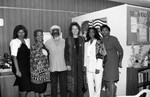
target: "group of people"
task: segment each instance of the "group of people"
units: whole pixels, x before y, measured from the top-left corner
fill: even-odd
[[[12,70],[16,77],[15,85],[19,86],[20,97],[26,97],[30,91],[34,91],[36,97],[44,97],[44,93],[47,88],[47,83],[50,82],[51,84],[51,97],[57,97],[58,91],[58,83],[60,90],[60,97],[84,97],[84,91],[85,93],[88,87],[89,97],[100,97],[101,90],[104,85],[108,92],[108,97],[115,97],[116,93],[116,88],[115,84],[119,79],[119,72],[118,68],[123,66],[121,64],[123,56],[123,50],[117,38],[111,35],[110,34],[110,29],[108,25],[104,25],[100,28],[101,32],[100,32],[94,27],[89,27],[86,35],[86,39],[80,35],[80,27],[77,22],[73,22],[70,24],[68,36],[65,40],[61,36],[61,28],[57,25],[53,25],[50,29],[50,33],[52,36],[52,38],[43,43],[43,32],[41,29],[35,30],[33,34],[35,42],[30,49],[30,41],[27,37],[28,32],[25,26],[21,25],[17,25],[14,30],[13,38],[10,42],[10,50],[12,58],[13,63]],[[100,34],[103,36],[101,38]]]

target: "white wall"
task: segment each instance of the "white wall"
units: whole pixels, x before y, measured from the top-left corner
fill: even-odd
[[[120,79],[118,83],[117,84],[117,95],[126,95],[126,69],[129,65],[129,58],[131,54],[131,46],[127,46],[126,44],[127,40],[127,6],[130,6],[125,4],[125,5],[118,6],[99,11],[86,14],[81,16],[75,17],[71,20],[77,22],[81,25],[82,22],[88,20],[92,20],[94,19],[107,17],[107,21],[108,27],[109,25],[111,29],[111,33],[109,34],[116,36],[118,39],[123,48],[124,52],[124,55],[122,63],[123,67],[124,68],[119,69],[120,73]],[[150,47],[149,45],[145,45],[147,46],[144,46],[144,50],[142,51],[147,51]]]

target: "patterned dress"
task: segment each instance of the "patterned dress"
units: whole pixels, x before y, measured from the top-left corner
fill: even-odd
[[[38,92],[40,92],[41,93],[46,91],[46,86],[47,85],[43,84],[50,81],[50,73],[49,69],[50,67],[48,61],[48,52],[43,44],[41,47],[38,43],[35,43],[31,48],[30,64],[31,65],[30,69],[31,73],[31,82],[33,83],[32,87],[33,85],[33,91]],[[39,85],[41,87],[37,88],[38,86],[35,87],[35,85]],[[43,85],[43,89],[42,88]],[[40,90],[41,88],[42,90]]]

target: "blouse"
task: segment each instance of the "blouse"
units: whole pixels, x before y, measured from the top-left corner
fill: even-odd
[[[20,47],[22,43],[21,40],[20,41],[17,37],[16,39],[12,39],[10,43],[10,48],[12,57],[13,56],[17,56],[18,50]],[[25,43],[30,50],[30,39],[24,39],[25,41]]]
[[[85,43],[85,53],[84,62],[84,66],[88,67],[87,68],[87,71],[90,72],[95,72],[96,69],[100,69],[99,70],[103,69],[103,64],[104,56],[106,56],[106,54],[107,54],[105,49],[104,44],[99,41],[95,39],[94,39],[92,43],[90,43],[90,41]]]

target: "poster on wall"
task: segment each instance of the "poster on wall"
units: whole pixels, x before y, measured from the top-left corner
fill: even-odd
[[[4,26],[4,22],[3,18],[0,18],[0,26]]]
[[[138,45],[139,44],[144,43],[142,44],[146,44],[150,43],[150,10],[141,8],[129,7],[127,9],[127,45],[129,45],[133,44],[133,43]]]
[[[50,32],[43,32],[43,42],[44,44],[47,40],[51,39],[52,36],[51,36]]]
[[[107,22],[107,18],[105,17],[103,18],[98,18],[96,19],[83,21],[81,24],[81,27],[82,31],[80,32],[83,32],[79,34],[83,36],[86,37],[87,30],[89,27],[93,27],[97,28],[100,33],[100,27],[105,24],[106,26]]]

